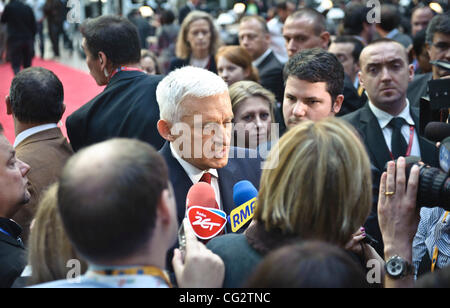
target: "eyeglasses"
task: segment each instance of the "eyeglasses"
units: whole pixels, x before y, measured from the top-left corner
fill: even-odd
[[[437,49],[442,52],[446,51],[450,49],[450,43],[444,42],[440,42],[436,43],[432,43],[431,45],[435,47]]]

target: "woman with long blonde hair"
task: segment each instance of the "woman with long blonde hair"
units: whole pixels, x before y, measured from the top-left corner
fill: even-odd
[[[211,240],[206,246],[223,259],[226,270],[224,287],[240,287],[266,254],[282,246],[309,240],[318,240],[344,248],[350,242],[366,220],[371,210],[372,188],[370,160],[363,145],[354,129],[344,121],[336,118],[327,118],[317,122],[305,121],[289,130],[271,150],[261,177],[259,193],[252,224],[243,234],[228,234]]]
[[[203,68],[213,72],[217,74],[217,69],[215,59],[215,55],[220,44],[220,41],[218,32],[214,25],[213,19],[211,15],[205,12],[199,11],[191,11],[183,21],[179,32],[176,44],[176,58],[171,61],[170,65],[169,72],[178,68],[185,66],[193,66]]]

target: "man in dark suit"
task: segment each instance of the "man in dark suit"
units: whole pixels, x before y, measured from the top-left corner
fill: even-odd
[[[12,68],[15,75],[19,72],[22,66],[26,68],[31,66],[32,59],[34,56],[34,37],[37,31],[35,16],[31,8],[19,0],[11,0],[6,6],[1,18],[1,22],[7,24],[7,35],[8,55],[10,56]]]
[[[398,42],[388,39],[380,39],[369,44],[361,53],[359,79],[367,94],[369,99],[368,103],[362,108],[343,117],[357,129],[365,145],[373,167],[373,183],[379,183],[379,178],[387,162],[396,159],[401,156],[420,156],[424,162],[434,166],[438,166],[438,152],[436,146],[419,135],[419,123],[418,110],[411,107],[406,97],[408,82],[414,77],[414,69],[412,65],[408,65],[408,58],[405,48]],[[376,248],[379,253],[383,255],[383,244],[378,224],[377,207],[378,186],[375,185],[373,210],[365,225],[366,232],[376,238],[379,242]]]
[[[135,138],[147,142],[158,149],[162,146],[163,140],[159,135],[156,128],[156,124],[159,118],[159,111],[155,95],[156,87],[162,76],[148,75],[140,70],[140,46],[138,34],[135,26],[129,21],[121,17],[109,15],[88,20],[81,26],[83,38],[82,45],[87,57],[86,61],[92,76],[96,81],[98,85],[107,85],[103,92],[69,116],[67,120],[67,133],[73,148],[75,152],[83,147],[115,137],[122,137]]]
[[[275,112],[275,121],[280,124],[280,132],[285,131],[285,124],[282,117],[281,108],[284,93],[283,74],[283,65],[279,62],[274,53],[270,48],[271,38],[270,33],[265,20],[259,16],[246,16],[240,21],[239,30],[239,40],[240,46],[247,50],[251,56],[253,61],[253,66],[257,68],[260,80],[260,84],[265,88],[273,92],[278,103]]]
[[[0,288],[9,288],[22,272],[26,264],[26,254],[24,246],[20,238],[22,228],[11,219],[16,212],[30,200],[30,194],[27,189],[28,183],[27,174],[30,168],[28,165],[16,158],[14,149],[3,134],[3,129],[0,124]]]
[[[208,182],[214,189],[218,206],[229,215],[231,211],[235,206],[233,202],[233,187],[236,182],[246,179],[252,182],[254,186],[258,188],[261,166],[260,160],[256,156],[256,152],[230,147],[233,115],[227,85],[219,76],[203,69],[187,66],[171,73],[161,81],[157,89],[157,98],[161,112],[158,124],[158,131],[167,142],[160,151],[167,163],[169,168],[170,180],[174,188],[177,203],[178,219],[180,223],[185,216],[186,196],[191,186],[199,181]]]
[[[412,80],[414,73],[413,66],[408,64],[408,58],[405,50],[400,43],[389,39],[380,39],[368,45],[361,54],[360,62],[361,68],[359,75],[360,80],[369,98],[369,103],[357,111],[343,117],[356,127],[364,140],[367,150],[372,162],[379,170],[383,170],[387,161],[403,156],[412,155],[422,157],[423,161],[433,165],[437,165],[437,150],[432,143],[419,136],[419,123],[418,110],[411,107],[406,97],[408,82]],[[401,135],[397,140],[397,130]],[[395,121],[400,122],[398,129]],[[404,120],[392,120],[399,117]]]
[[[279,62],[274,53],[270,48],[271,37],[265,20],[259,16],[246,16],[240,21],[239,30],[239,38],[240,46],[247,50],[251,56],[253,61],[253,64],[258,70],[261,85],[274,93],[278,101],[282,101],[284,88],[282,75],[283,65]]]
[[[32,167],[28,175],[30,186],[31,199],[27,206],[20,209],[13,218],[23,229],[22,240],[26,243],[28,238],[30,224],[37,210],[37,206],[42,192],[58,179],[65,162],[73,153],[72,149],[57,124],[65,111],[63,86],[57,76],[50,71],[39,67],[32,67],[22,71],[12,80],[9,96],[6,97],[7,113],[13,116],[16,137],[14,147],[18,158]]]
[[[326,30],[326,20],[324,16],[312,8],[302,8],[289,16],[286,21],[283,30],[283,35],[285,39],[287,52],[290,58],[296,54],[306,49],[317,48],[321,48],[327,51],[330,40],[330,34]],[[348,77],[344,79],[343,91],[344,99],[339,116],[355,110],[359,108],[363,105],[364,99],[359,96],[350,79]]]

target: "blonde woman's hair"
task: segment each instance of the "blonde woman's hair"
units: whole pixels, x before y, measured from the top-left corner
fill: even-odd
[[[284,234],[293,235],[305,240],[321,240],[343,246],[350,240],[352,235],[363,225],[370,212],[372,199],[370,162],[365,149],[353,128],[342,120],[335,118],[328,118],[317,122],[306,121],[291,129],[281,138],[276,146],[278,151],[272,150],[269,155],[267,164],[278,163],[270,168],[263,170],[255,215],[255,219],[264,226],[267,231],[276,230],[281,230]],[[280,156],[275,159],[275,153]]]
[[[259,82],[259,76],[257,68],[253,66],[251,57],[249,53],[242,47],[238,45],[234,45],[230,46],[221,46],[218,50],[215,59],[217,64],[220,57],[223,57],[234,64],[240,67],[245,71],[249,71],[249,76],[245,79],[253,81]]]
[[[177,39],[175,52],[177,57],[182,59],[186,59],[190,57],[192,50],[187,41],[187,36],[191,23],[195,21],[203,19],[207,21],[210,27],[211,36],[210,49],[210,55],[214,56],[218,49],[221,44],[219,34],[215,26],[211,15],[205,12],[201,11],[191,11],[186,17],[183,21],[181,25]]]
[[[236,82],[229,87],[229,93],[232,105],[233,113],[235,112],[238,105],[242,103],[247,99],[253,97],[259,97],[265,99],[269,105],[270,113],[273,122],[275,121],[274,114],[274,108],[276,99],[273,93],[254,81],[244,80],[246,81],[242,81]]]
[[[60,279],[66,279],[67,273],[71,268],[67,267],[67,262],[72,259],[79,259],[81,266],[81,274],[87,270],[87,264],[77,254],[73,248],[65,232],[58,210],[58,203],[57,198],[58,184],[52,184],[44,194],[39,204],[32,229],[30,233],[28,262],[32,269],[32,275],[27,284],[32,285]]]

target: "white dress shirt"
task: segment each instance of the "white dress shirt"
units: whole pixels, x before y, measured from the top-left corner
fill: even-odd
[[[180,156],[176,151],[171,142],[170,144],[170,149],[173,156],[180,164],[192,182],[194,184],[198,183],[205,172],[209,172],[212,175],[211,180],[211,185],[214,189],[217,203],[222,210],[224,208],[221,201],[219,185],[218,180],[218,173],[216,169],[202,170],[194,166],[183,159]]]
[[[369,101],[369,107],[376,117],[381,128],[387,145],[390,151],[392,152],[391,143],[393,129],[388,125],[394,116],[378,108]],[[407,99],[405,107],[400,114],[396,116],[404,119],[407,124],[403,125],[401,129],[402,134],[409,148],[410,134],[410,127],[415,125],[414,121],[410,113],[409,102]],[[415,128],[414,130],[413,143],[411,147],[411,151],[410,156],[416,156],[421,157],[418,135]]]

